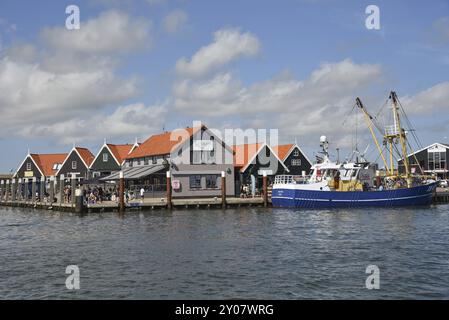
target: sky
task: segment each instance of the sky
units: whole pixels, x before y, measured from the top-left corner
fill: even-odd
[[[449,143],[449,0],[420,1],[306,0],[226,0],[127,0],[41,1],[35,4],[24,0],[0,1],[0,173],[15,170],[29,151],[33,153],[69,152],[73,145],[88,147],[95,155],[106,138],[109,143],[133,143],[136,138],[141,141],[156,133],[192,125],[193,121],[201,121],[211,128],[278,129],[280,143],[297,142],[310,158],[319,150],[319,136],[328,135],[333,156],[337,147],[347,156],[355,146],[354,132],[360,149],[368,148],[367,157],[372,161],[377,159],[375,148],[359,115],[351,116],[355,98],[359,96],[373,115],[382,109],[391,90],[396,91],[423,145],[439,142]],[[80,30],[67,30],[68,5],[78,5],[80,12]],[[367,29],[365,22],[369,15],[365,11],[370,4],[379,7],[380,29]]]

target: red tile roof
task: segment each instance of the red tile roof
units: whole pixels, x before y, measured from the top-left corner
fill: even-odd
[[[31,156],[36,164],[42,172],[46,177],[53,176],[56,174],[57,170],[54,169],[56,164],[62,164],[66,158],[68,154],[31,154]]]
[[[77,147],[74,149],[76,149],[78,153],[84,161],[88,167],[89,166],[90,166],[94,159],[95,158],[93,154],[86,148]]]
[[[242,168],[246,166],[252,159],[259,150],[263,143],[255,143],[253,144],[248,144],[233,146],[234,156],[234,166],[237,168]]]
[[[194,133],[194,128],[187,128],[187,129],[182,129],[151,136],[151,137],[144,142],[130,154],[124,158],[127,159],[132,159],[146,157],[151,156],[166,155],[171,153],[174,147],[175,147],[180,143],[191,137]],[[184,130],[187,132],[187,136],[183,136]],[[195,132],[200,128],[196,128]]]
[[[111,144],[107,144],[108,147],[111,151],[114,157],[116,158],[120,165],[121,165],[126,158],[127,157],[134,146],[134,144],[117,145]]]
[[[283,161],[285,161],[289,151],[291,150],[294,145],[295,144],[288,144],[284,145],[280,145],[273,147],[273,151],[277,153],[278,157]]]
[[[254,144],[248,144],[233,146],[234,154],[234,167],[241,169],[245,168],[253,158],[255,155],[264,144],[265,143],[256,143]],[[293,146],[293,144],[288,144],[284,145],[280,145],[272,147],[271,148],[276,155],[283,161],[284,161],[289,152]]]

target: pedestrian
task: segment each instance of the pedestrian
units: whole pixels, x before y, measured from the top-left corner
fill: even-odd
[[[144,200],[144,196],[145,190],[143,186],[142,187],[140,190],[140,195],[142,203]]]

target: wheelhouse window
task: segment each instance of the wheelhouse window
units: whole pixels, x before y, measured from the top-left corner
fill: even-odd
[[[201,189],[201,175],[193,175],[189,177],[190,187],[192,189]]]
[[[72,161],[72,170],[76,170],[77,168],[77,161]]]
[[[108,162],[108,153],[103,153],[103,162]]]

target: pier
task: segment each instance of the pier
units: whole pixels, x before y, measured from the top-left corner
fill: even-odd
[[[174,209],[208,209],[250,207],[265,207],[265,199],[260,197],[252,198],[230,198],[228,197],[224,206],[221,198],[176,199],[172,199],[171,205],[168,204],[166,198],[129,201],[124,207],[124,211]],[[101,203],[93,204],[86,204],[79,208],[76,204],[68,203],[58,203],[22,201],[1,201],[0,206],[10,207],[27,208],[68,212],[88,213],[105,212],[120,212],[120,202],[106,201]],[[268,201],[267,206],[271,206],[271,201]]]
[[[437,189],[434,196],[434,203],[449,203],[449,189],[445,188],[437,188]]]

